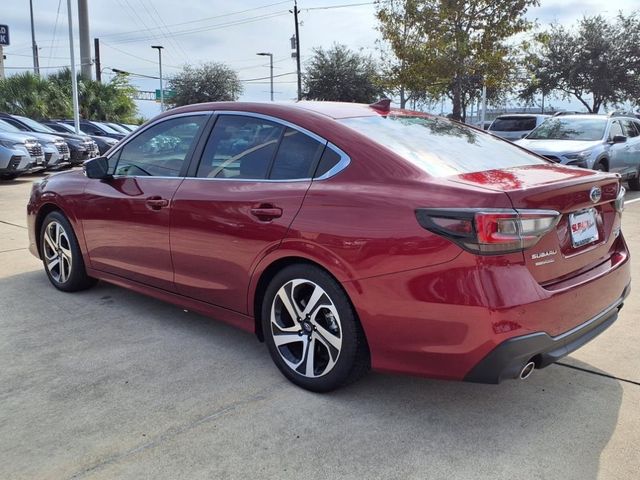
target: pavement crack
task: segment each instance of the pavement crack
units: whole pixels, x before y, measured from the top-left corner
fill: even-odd
[[[556,365],[562,366],[576,370],[604,377],[617,380],[623,382],[635,385],[640,386],[640,382],[618,377],[613,375],[584,368],[575,366],[568,364],[560,362],[556,362],[555,361]]]
[[[20,225],[5,221],[1,220],[0,219],[0,223],[16,227],[18,228],[27,229],[27,227]]]
[[[27,248],[25,247],[21,248],[18,248],[5,250],[1,250],[0,253],[15,252],[13,251],[27,250]]]
[[[148,441],[126,451],[114,454],[96,463],[77,472],[68,478],[75,479],[83,477],[89,474],[141,452],[155,447],[163,442],[199,426],[205,423],[225,415],[243,406],[268,398],[268,394],[274,389],[275,385],[271,385],[252,395],[242,400],[227,405],[185,424],[171,428],[160,434]]]

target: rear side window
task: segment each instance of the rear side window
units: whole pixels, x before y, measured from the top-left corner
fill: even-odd
[[[221,115],[218,119],[206,145],[197,173],[197,177],[206,178],[263,179],[267,178],[269,168],[285,128],[279,124],[258,118],[233,115]]]
[[[494,120],[489,130],[496,131],[512,132],[521,131],[529,131],[536,128],[536,117],[499,117]]]
[[[321,158],[315,173],[314,177],[316,178],[320,177],[328,172],[339,163],[341,159],[340,155],[330,148],[326,148]]]
[[[279,147],[268,179],[273,179],[282,180],[311,178],[318,159],[324,148],[325,144],[321,143],[301,132],[290,128],[287,128]]]
[[[640,135],[640,128],[638,128],[639,123],[632,120],[624,120],[623,122],[626,132],[627,136],[631,138],[636,137]]]
[[[528,165],[548,164],[548,162],[528,153],[505,141],[498,139],[488,134],[442,118],[422,116],[411,117],[390,115],[386,117],[378,116],[348,118],[340,121],[346,125],[385,147],[433,176],[443,176]]]

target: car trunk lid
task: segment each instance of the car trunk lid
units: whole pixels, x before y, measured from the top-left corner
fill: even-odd
[[[611,246],[617,235],[615,231],[619,225],[614,203],[620,187],[619,179],[613,175],[589,170],[546,164],[462,174],[450,179],[455,182],[460,182],[506,193],[515,209],[552,210],[559,212],[561,216],[555,228],[549,232],[534,246],[524,251],[524,261],[535,279],[544,286],[548,286],[594,267],[608,259]]]

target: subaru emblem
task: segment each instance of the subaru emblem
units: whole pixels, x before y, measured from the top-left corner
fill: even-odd
[[[593,203],[596,203],[600,201],[602,193],[600,187],[596,186],[595,186],[591,188],[590,193],[590,198]]]

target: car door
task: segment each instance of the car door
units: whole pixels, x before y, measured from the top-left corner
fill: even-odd
[[[623,119],[622,123],[627,139],[624,151],[625,151],[625,159],[628,169],[627,173],[633,175],[637,174],[640,166],[640,122],[633,119]]]
[[[610,126],[608,135],[609,149],[609,171],[614,173],[625,174],[628,169],[626,158],[627,152],[627,143],[612,143],[614,137],[620,135],[625,136],[625,133],[621,123],[619,120],[612,120]]]
[[[243,313],[247,311],[247,293],[251,272],[260,258],[279,246],[300,207],[311,182],[312,173],[326,145],[326,141],[306,131],[265,116],[246,114],[224,113],[218,116],[199,163],[180,186],[174,197],[171,227],[171,242],[176,288],[183,295]]]
[[[85,189],[85,199],[83,203],[82,218],[85,239],[92,268],[167,290],[173,290],[174,286],[169,241],[169,228],[171,204],[175,191],[183,180],[191,156],[205,124],[210,115],[205,113],[193,113],[160,120],[135,135],[110,156],[109,161],[114,177],[108,180],[90,180]]]

